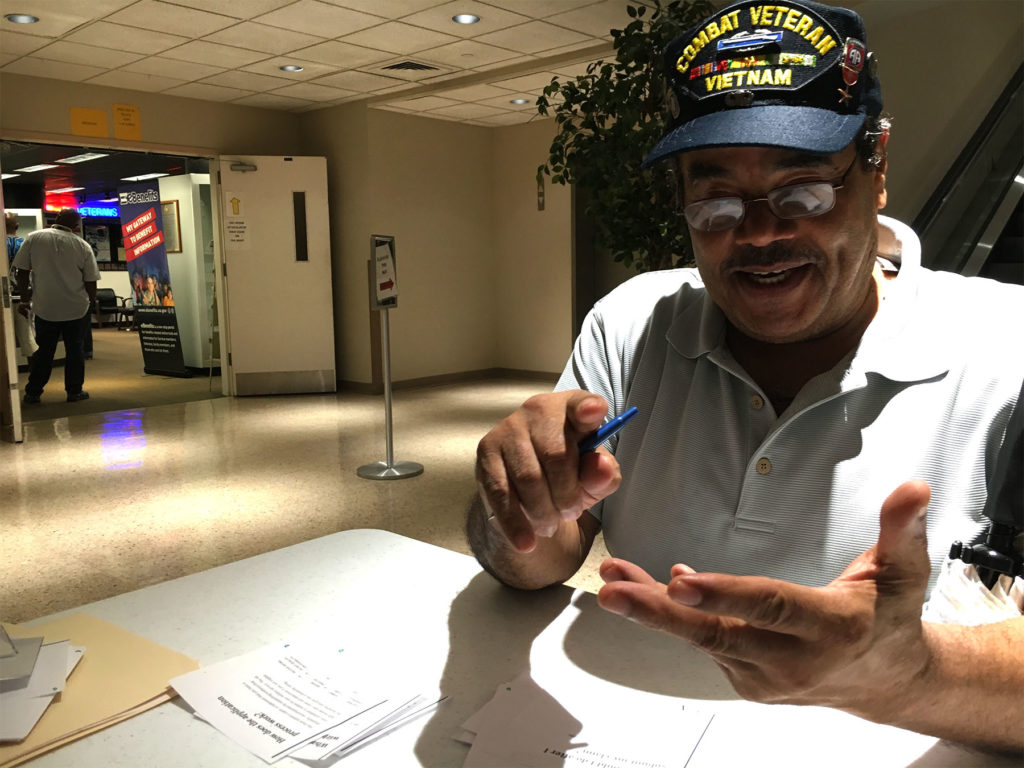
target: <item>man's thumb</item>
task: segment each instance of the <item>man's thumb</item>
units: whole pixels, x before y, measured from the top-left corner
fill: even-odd
[[[881,507],[880,530],[876,553],[879,563],[884,567],[892,566],[898,574],[922,568],[929,569],[929,564],[926,546],[926,514],[930,496],[930,487],[922,480],[911,480],[902,484],[889,495]]]

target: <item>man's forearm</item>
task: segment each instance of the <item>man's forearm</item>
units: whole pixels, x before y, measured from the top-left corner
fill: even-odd
[[[522,589],[537,589],[563,582],[575,573],[586,558],[598,523],[585,511],[581,521],[564,521],[552,537],[538,537],[536,547],[528,553],[517,552],[511,545],[496,522],[487,520],[487,514],[478,495],[471,503],[467,515],[466,531],[471,549],[482,566],[498,580],[510,586]]]
[[[867,718],[979,747],[1024,754],[1024,616],[992,624],[973,627],[924,623],[924,636],[930,655],[928,663],[913,685],[907,687],[903,695],[889,701],[878,701],[870,712],[856,712]]]

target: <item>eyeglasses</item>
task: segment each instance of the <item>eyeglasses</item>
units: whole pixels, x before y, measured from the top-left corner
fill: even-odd
[[[837,183],[826,181],[805,182],[778,187],[768,192],[764,197],[748,199],[737,197],[719,197],[696,201],[683,207],[684,216],[692,229],[704,232],[724,231],[738,226],[744,218],[746,206],[750,203],[765,201],[775,216],[782,219],[799,219],[822,215],[834,207],[836,190],[843,188],[847,176],[858,158],[854,158]]]

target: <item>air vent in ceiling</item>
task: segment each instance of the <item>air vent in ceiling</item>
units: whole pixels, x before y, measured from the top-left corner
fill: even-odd
[[[383,67],[382,70],[387,70],[394,71],[398,70],[405,71],[438,71],[438,67],[411,60],[406,60]]]

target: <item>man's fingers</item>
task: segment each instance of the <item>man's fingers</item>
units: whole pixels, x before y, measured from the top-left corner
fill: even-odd
[[[608,558],[599,565],[599,574],[606,583],[625,581],[648,585],[655,585],[659,583],[640,567],[628,561],[616,558]]]
[[[569,398],[566,409],[567,421],[577,434],[577,438],[595,431],[602,423],[608,410],[608,404],[603,397],[583,390],[577,390]]]
[[[742,620],[754,628],[809,639],[825,638],[847,620],[835,593],[826,589],[808,587],[762,577],[743,577],[711,573],[675,573],[667,588],[668,598],[681,605],[697,609],[703,613]]]
[[[621,483],[621,471],[617,461],[606,449],[600,448],[598,450],[589,452],[579,458],[579,484],[584,494],[584,507],[588,508],[594,504],[615,492]]]

